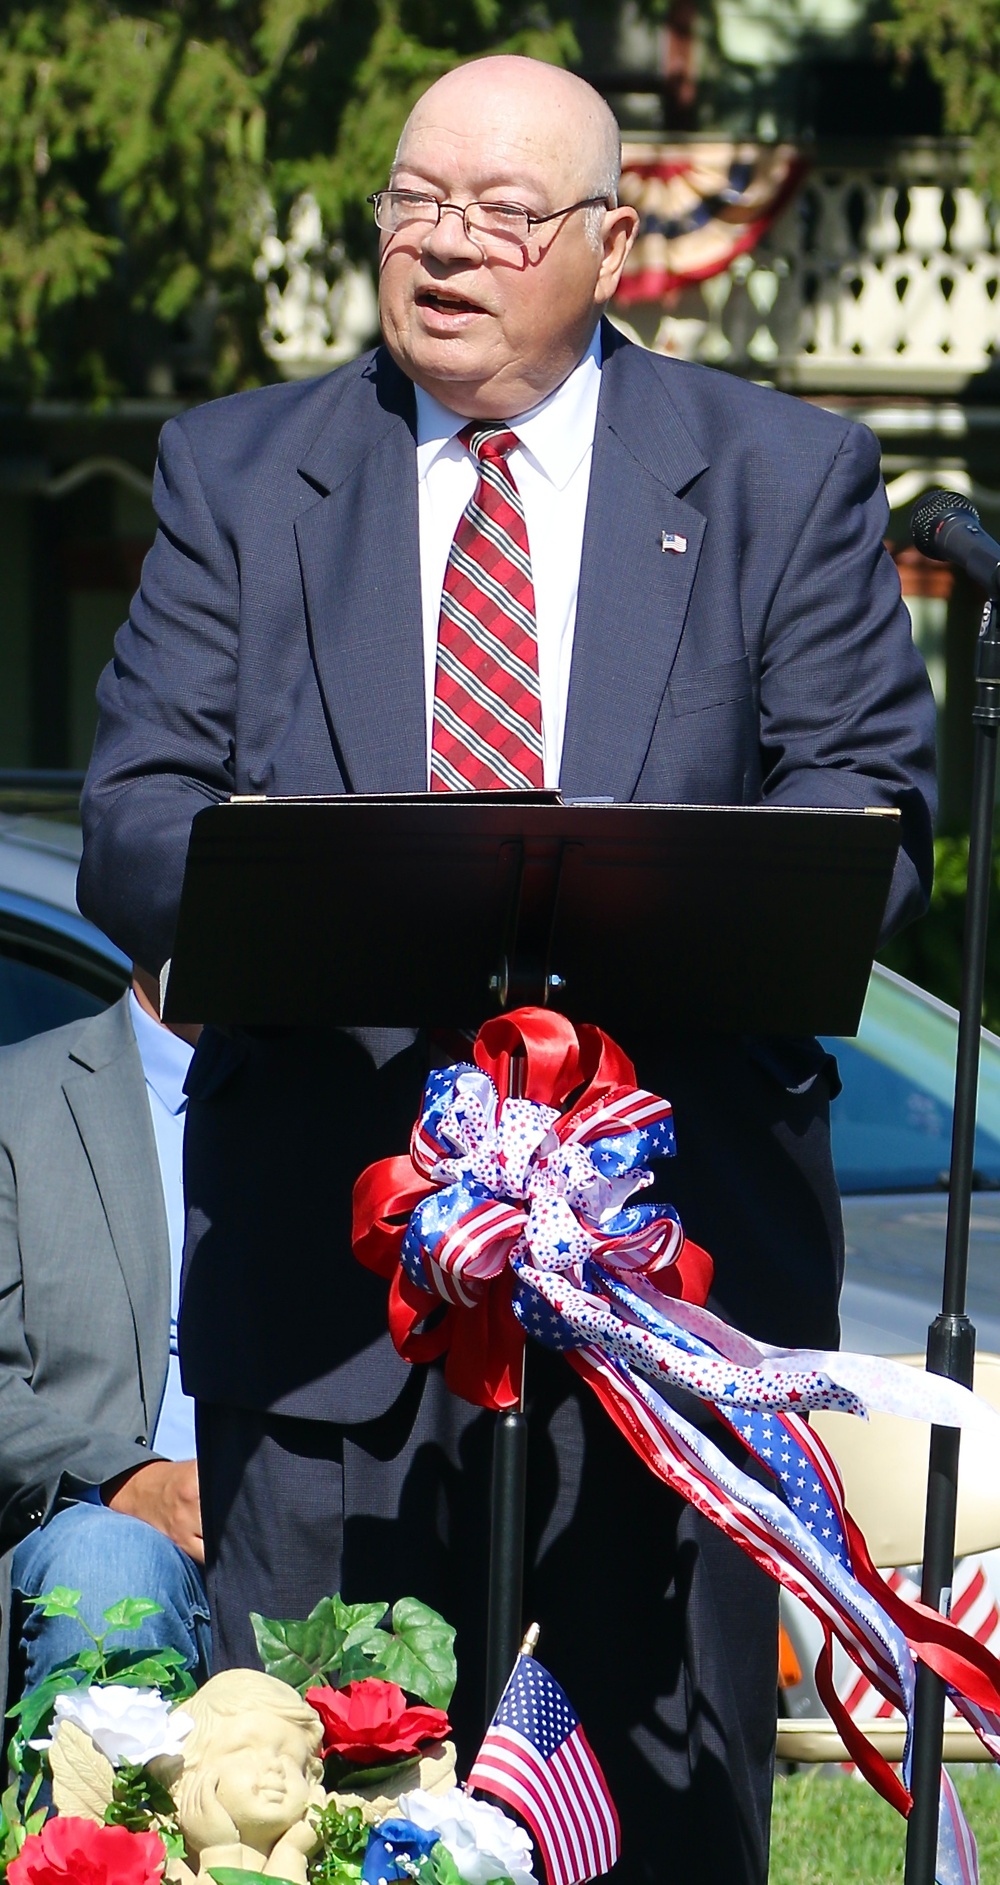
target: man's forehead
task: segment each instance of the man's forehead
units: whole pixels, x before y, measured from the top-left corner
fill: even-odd
[[[448,190],[459,184],[479,191],[516,183],[545,192],[566,176],[569,166],[565,139],[553,134],[553,128],[501,118],[485,124],[463,121],[461,113],[441,108],[416,117],[407,125],[392,173],[411,172],[422,180]]]

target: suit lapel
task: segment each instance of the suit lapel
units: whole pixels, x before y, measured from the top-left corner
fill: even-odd
[[[567,796],[604,795],[626,802],[634,793],[684,625],[705,529],[705,518],[679,495],[707,466],[707,460],[676,414],[660,377],[640,349],[624,346],[605,324],[605,349],[581,570],[561,778]],[[663,548],[664,532],[687,547]]]
[[[423,791],[427,785],[418,511],[412,387],[381,349],[338,404],[299,466],[300,475],[318,491],[320,500],[297,519],[296,534],[313,657],[334,742],[350,791]]]
[[[93,1173],[133,1313],[147,1418],[152,1424],[158,1410],[167,1369],[170,1304],[170,1257],[166,1215],[160,1186],[149,1181],[158,1171],[158,1160],[142,1068],[128,1016],[127,997],[93,1021],[76,1040],[72,1056],[74,1065],[63,1081],[63,1089]]]

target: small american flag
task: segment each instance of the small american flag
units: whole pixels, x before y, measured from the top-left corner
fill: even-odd
[[[537,1661],[522,1652],[517,1661],[470,1774],[468,1785],[489,1792],[513,1808],[532,1831],[543,1857],[550,1885],[580,1885],[609,1871],[620,1855],[620,1829],[617,1814],[602,1772],[575,1713],[561,1687]]]

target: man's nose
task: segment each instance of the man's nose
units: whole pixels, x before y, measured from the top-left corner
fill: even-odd
[[[472,255],[478,264],[482,259],[482,250],[466,231],[462,206],[446,203],[441,205],[439,220],[428,231],[423,244],[424,251],[442,261],[458,259],[466,260]]]

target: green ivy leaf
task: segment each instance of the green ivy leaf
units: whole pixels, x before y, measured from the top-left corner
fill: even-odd
[[[26,1741],[35,1738],[39,1728],[46,1721],[53,1708],[56,1696],[76,1688],[80,1685],[78,1674],[70,1669],[54,1671],[36,1688],[25,1694],[9,1711],[11,1717],[18,1719],[20,1731]]]
[[[387,1679],[394,1681],[404,1690],[439,1708],[447,1708],[453,1694],[457,1678],[457,1666],[454,1651],[455,1630],[435,1611],[413,1597],[399,1599],[392,1611],[393,1635],[389,1637],[382,1659]]]
[[[44,1618],[67,1617],[83,1622],[79,1609],[82,1592],[67,1587],[55,1586],[48,1592],[24,1600],[34,1607],[41,1608]]]
[[[387,1614],[388,1606],[385,1602],[350,1605],[344,1604],[337,1593],[329,1600],[339,1624],[345,1630],[344,1651],[373,1644],[379,1633],[378,1627]]]
[[[140,1687],[157,1687],[168,1700],[181,1700],[195,1692],[196,1684],[186,1666],[183,1654],[174,1648],[165,1648],[161,1650],[133,1650],[123,1648],[109,1652],[106,1659],[106,1673],[101,1679],[111,1684]]]
[[[391,1639],[386,1631],[380,1629],[373,1633],[371,1651],[359,1645],[344,1651],[336,1671],[336,1686],[341,1689],[351,1682],[373,1678],[385,1678],[385,1668],[383,1644],[388,1645]]]
[[[163,1606],[148,1598],[125,1597],[114,1604],[102,1613],[110,1631],[131,1631],[137,1629],[147,1618],[163,1613]]]
[[[287,1682],[301,1692],[331,1676],[338,1676],[345,1651],[357,1651],[363,1644],[370,1643],[387,1608],[386,1604],[346,1605],[336,1596],[321,1599],[305,1620],[263,1618],[257,1613],[250,1614],[261,1661],[267,1673]]]

